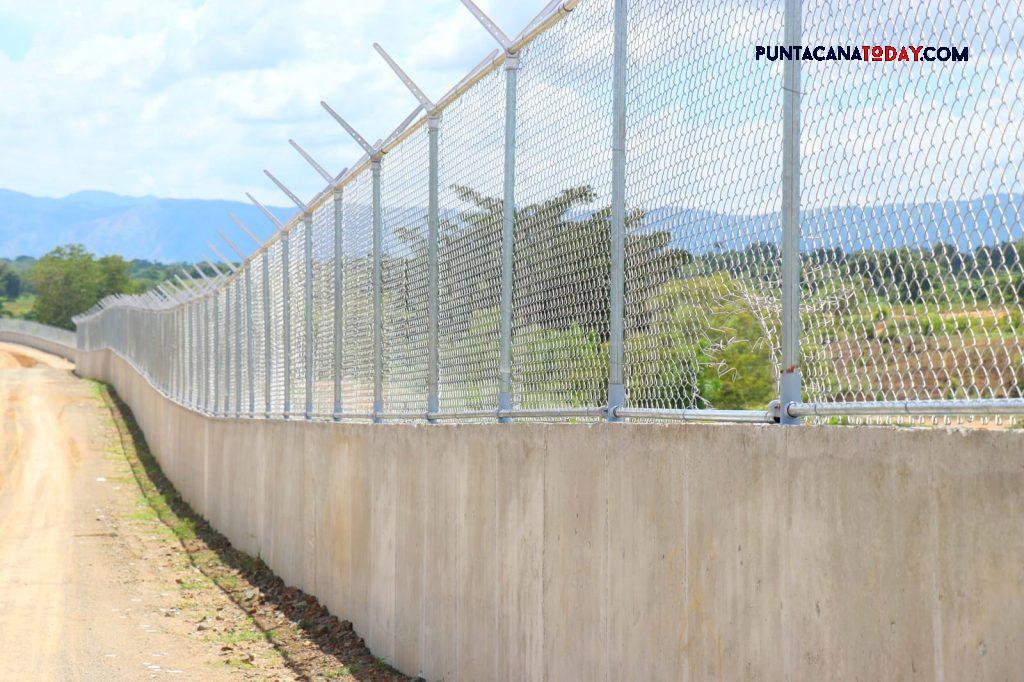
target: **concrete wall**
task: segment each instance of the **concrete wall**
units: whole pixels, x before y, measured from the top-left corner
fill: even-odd
[[[80,373],[110,381],[130,405],[167,474],[190,503],[243,550],[261,556],[285,581],[319,596],[337,616],[351,620],[372,650],[402,670],[431,680],[892,679],[1018,679],[1024,667],[1024,434],[1015,432],[719,425],[353,425],[206,418],[168,402],[118,357],[101,352],[82,354]]]
[[[18,344],[38,349],[68,360],[72,362],[76,361],[77,353],[76,349],[52,340],[44,339],[34,335],[4,330],[0,330],[0,342],[6,342]]]

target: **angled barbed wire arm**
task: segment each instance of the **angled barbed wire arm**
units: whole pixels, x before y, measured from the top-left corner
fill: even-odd
[[[168,282],[167,284],[171,287],[170,289],[176,296],[180,303],[184,304],[188,302],[191,298],[191,294],[184,288],[179,286],[175,287]]]
[[[186,285],[179,275],[175,275],[175,280],[178,282],[179,286],[188,299],[190,299],[194,296],[190,286]]]
[[[461,0],[462,3],[493,38],[506,52],[510,52],[513,46],[513,42],[491,18],[471,0]]]
[[[215,275],[215,282],[219,283],[220,278],[223,273],[220,267],[210,262],[211,260],[207,259],[203,262],[214,271]]]
[[[235,273],[238,267],[231,263],[230,260],[225,257],[213,243],[207,241],[207,244],[211,251],[219,258],[222,263],[228,267],[231,274]]]
[[[305,214],[309,214],[309,207],[272,174],[264,168],[263,172],[285,195]]]
[[[334,183],[334,177],[329,174],[320,164],[293,139],[289,139],[288,142],[313,169],[329,184]]]
[[[233,213],[229,213],[229,216],[234,223],[256,244],[258,249],[264,243],[244,222]]]
[[[167,298],[176,300],[176,298],[168,289],[165,282],[155,284],[155,288],[160,292]]]
[[[164,282],[157,285],[157,289],[162,293],[169,299],[176,303],[181,303],[180,299],[176,291],[169,285],[165,282]]]
[[[375,50],[385,61],[406,87],[420,103],[429,116],[434,115],[436,105],[425,94],[422,90],[385,50],[380,44],[375,42],[373,46]]]
[[[216,229],[217,234],[221,239],[240,259],[244,263],[247,257],[236,244],[221,231]]]
[[[278,230],[283,230],[285,226],[269,209],[247,192],[246,195],[253,204],[275,225]]]
[[[193,264],[192,268],[193,267],[198,274],[204,285],[204,287],[209,287],[212,282],[211,278],[206,275],[202,270],[199,264]]]
[[[372,159],[378,156],[379,150],[368,143],[364,137],[357,131],[331,107],[325,101],[321,101],[321,105],[335,120],[353,139],[359,146],[363,148],[367,155]]]
[[[179,284],[186,295],[188,300],[194,299],[197,295],[199,285],[192,276],[189,276],[187,272],[184,272],[188,282],[182,279],[180,275],[175,275],[175,279]]]

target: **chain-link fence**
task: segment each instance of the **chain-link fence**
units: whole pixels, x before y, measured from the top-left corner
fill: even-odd
[[[115,349],[174,399],[214,415],[367,419],[680,418],[764,421],[812,416],[1024,414],[1024,97],[1024,24],[1019,0],[915,4],[878,0],[854,5],[822,0],[708,3],[674,0],[584,0],[549,4],[549,12],[429,112],[398,131],[327,188],[236,270],[163,297],[110,299],[78,321],[82,349]],[[967,47],[967,61],[873,61],[874,45]],[[770,59],[792,44],[813,48],[813,59]],[[848,57],[828,57],[839,46]]]

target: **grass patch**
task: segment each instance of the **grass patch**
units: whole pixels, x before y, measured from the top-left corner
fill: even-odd
[[[210,586],[209,580],[203,579],[198,579],[194,580],[184,579],[177,583],[180,590],[196,590],[203,589]]]
[[[257,630],[249,629],[239,630],[223,634],[218,638],[219,642],[227,644],[235,644],[245,642],[265,640],[270,640],[265,634]]]
[[[23,294],[13,300],[4,300],[1,306],[3,311],[12,317],[19,318],[24,318],[32,311],[36,298],[35,294]]]

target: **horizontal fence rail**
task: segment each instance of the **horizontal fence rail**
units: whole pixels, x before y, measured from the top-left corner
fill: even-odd
[[[997,0],[907,14],[896,0],[837,5],[823,0],[775,0],[753,6],[669,0],[583,0],[549,4],[548,10],[435,104],[416,89],[421,108],[378,146],[365,144],[365,156],[335,179],[301,151],[329,184],[307,204],[289,193],[299,212],[248,257],[154,295],[111,297],[77,320],[80,350],[110,349],[125,357],[169,398],[217,416],[373,420],[606,419],[792,422],[853,417],[995,416],[1024,414],[1024,161],[1021,0]],[[754,50],[760,45],[859,46],[867,40],[897,45],[912,41],[969,47],[969,60],[904,62],[771,60]]]

